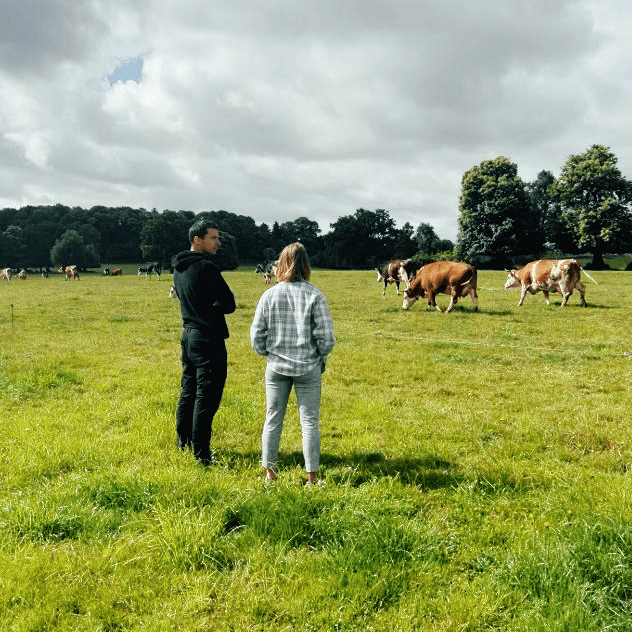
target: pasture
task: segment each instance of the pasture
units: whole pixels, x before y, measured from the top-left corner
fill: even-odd
[[[529,296],[518,309],[519,290],[504,291],[504,272],[478,271],[479,314],[465,298],[451,314],[426,311],[424,300],[404,311],[392,285],[383,297],[373,271],[314,271],[312,281],[327,295],[338,339],[324,375],[321,417],[323,487],[304,488],[300,432],[293,396],[283,432],[279,481],[266,486],[259,462],[260,436],[264,415],[263,360],[250,349],[248,333],[256,302],[266,287],[251,267],[223,274],[236,295],[237,313],[228,316],[229,375],[222,405],[214,423],[213,445],[218,464],[206,469],[175,448],[174,410],[179,391],[179,306],[167,297],[171,278],[83,275],[79,281],[34,277],[0,287],[0,629],[13,632],[183,631],[526,631],[628,630],[632,628],[632,393],[632,272],[591,272],[599,286],[585,277],[587,308],[580,308],[577,291],[563,310],[556,293],[547,307],[542,295]],[[445,310],[448,296],[436,300]]]

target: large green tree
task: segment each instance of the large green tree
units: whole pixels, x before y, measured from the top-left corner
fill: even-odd
[[[97,267],[100,263],[94,245],[85,243],[80,234],[76,230],[69,229],[56,241],[51,249],[50,255],[52,263],[57,266],[76,265],[82,268]]]
[[[326,237],[325,265],[332,268],[372,268],[384,261],[393,258],[397,237],[397,233],[394,221],[386,210],[378,209],[373,212],[361,208],[352,216],[343,216],[331,225],[332,230]]]
[[[396,229],[395,234],[395,240],[393,258],[398,258],[407,259],[413,256],[417,251],[417,245],[414,237],[414,227],[408,222],[406,222],[401,229]]]
[[[516,165],[504,156],[483,162],[467,171],[463,176],[460,203],[459,228],[457,242],[458,257],[469,261],[476,260],[477,256],[488,256],[500,264],[507,261],[511,255],[522,253],[530,253],[537,249],[537,224],[534,220],[529,197],[524,183],[518,175]]]
[[[261,234],[257,227],[253,218],[223,210],[217,211],[205,211],[200,213],[195,219],[208,219],[214,222],[220,232],[225,232],[231,234],[235,239],[235,243],[240,261],[255,260],[260,259],[263,248],[268,244],[261,244]]]
[[[415,235],[415,238],[419,252],[427,254],[433,254],[438,251],[440,240],[433,226],[427,223],[420,223],[417,228]]]
[[[26,244],[24,240],[24,231],[20,226],[10,225],[5,231],[0,234],[0,246],[4,263],[0,265],[7,266],[11,266],[17,269],[26,266],[26,261],[25,257],[26,251]]]
[[[174,254],[189,247],[188,230],[194,220],[187,212],[177,212],[166,210],[160,213],[154,210],[144,223],[140,235],[140,249],[144,259],[148,261],[153,260],[161,262],[163,265],[167,265]]]
[[[276,228],[277,235],[280,239],[283,247],[291,243],[298,242],[302,243],[305,247],[310,257],[314,256],[322,250],[323,245],[318,222],[309,219],[305,217],[300,217],[295,220],[290,222],[284,222]]]
[[[556,198],[554,191],[555,178],[551,172],[544,170],[539,172],[534,182],[527,184],[527,190],[530,196],[534,217],[537,227],[539,250],[544,252],[553,250],[571,252],[576,248],[576,242],[574,234],[562,211],[561,205]]]
[[[240,262],[236,240],[234,236],[223,231],[219,231],[220,245],[213,258],[215,264],[222,270],[234,270],[238,268]]]
[[[627,251],[632,248],[632,215],[630,206],[632,199],[632,184],[621,173],[617,165],[617,159],[609,148],[601,145],[593,145],[585,153],[569,156],[553,189],[562,207],[565,216],[575,232],[578,248],[592,252],[593,257],[592,268],[601,269],[606,267],[603,257],[604,252],[618,252]]]

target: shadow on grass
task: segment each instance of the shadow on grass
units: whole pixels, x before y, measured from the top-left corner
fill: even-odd
[[[326,477],[334,482],[355,486],[381,478],[395,478],[407,485],[412,485],[426,489],[434,489],[446,487],[452,487],[462,482],[465,478],[457,472],[457,464],[435,458],[430,455],[421,458],[410,457],[387,459],[382,453],[374,452],[341,456],[326,454],[321,455],[321,463],[326,469]],[[302,454],[287,455],[296,459],[302,463]]]
[[[467,479],[457,471],[459,467],[454,463],[429,456],[418,458],[411,457],[388,459],[380,452],[365,453],[338,456],[326,453],[321,454],[321,464],[325,478],[332,483],[355,487],[382,478],[394,478],[406,485],[411,485],[427,489],[434,489],[457,486]],[[255,467],[260,464],[261,453],[247,453],[225,452],[219,457],[229,465],[240,463],[244,465],[249,464]],[[303,452],[296,451],[292,453],[280,453],[278,459],[279,469],[304,468]]]

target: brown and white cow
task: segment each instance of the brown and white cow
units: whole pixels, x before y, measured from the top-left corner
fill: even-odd
[[[0,269],[0,280],[4,280],[5,282],[10,283],[11,281],[12,273],[12,269],[10,268],[6,268],[4,269]]]
[[[562,296],[562,306],[566,305],[575,288],[580,292],[581,306],[586,306],[585,295],[585,286],[580,283],[582,269],[578,261],[573,259],[547,260],[543,259],[531,262],[518,269],[509,270],[505,285],[505,289],[521,286],[521,296],[517,306],[522,306],[527,293],[533,294],[542,291],[548,305],[549,303],[549,292],[559,292]]]
[[[406,261],[402,259],[396,259],[390,261],[377,269],[377,282],[383,281],[384,285],[384,289],[382,293],[384,295],[388,284],[393,282],[396,286],[396,291],[398,295],[399,293],[400,282],[404,282],[407,286],[408,277],[404,278],[401,275],[402,266]]]
[[[79,280],[79,276],[76,264],[71,266],[63,266],[59,268],[59,272],[65,275],[66,280],[73,279]]]
[[[445,294],[451,297],[447,312],[452,311],[459,298],[470,295],[474,307],[474,311],[478,311],[477,278],[476,269],[471,265],[463,262],[445,261],[436,261],[421,267],[408,287],[404,290],[403,309],[407,309],[420,298],[427,298],[428,305],[435,308],[439,311],[443,311],[436,304],[435,298],[437,294]]]

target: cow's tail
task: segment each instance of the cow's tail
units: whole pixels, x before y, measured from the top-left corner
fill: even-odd
[[[464,286],[472,282],[472,280],[477,278],[477,271],[475,270],[473,270],[469,279],[461,284],[461,286]]]
[[[581,271],[592,281],[597,285],[598,285],[598,282],[583,268],[581,268]]]

